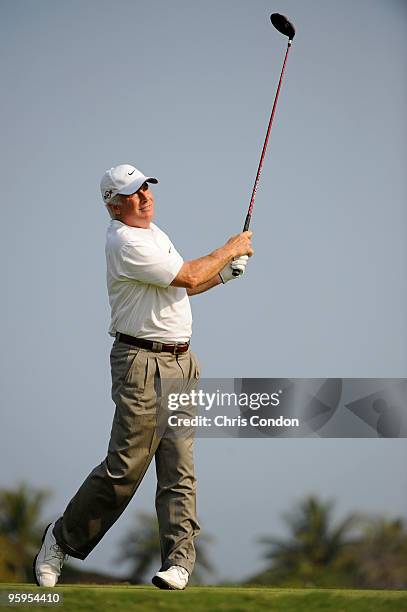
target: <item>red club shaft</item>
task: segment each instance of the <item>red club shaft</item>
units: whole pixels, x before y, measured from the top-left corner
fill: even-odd
[[[291,45],[291,40],[289,40],[280,77],[276,94],[273,105],[271,114],[265,139],[256,176],[251,197],[250,203],[243,230],[244,231],[248,230],[250,224],[252,212],[254,204],[257,188],[259,181],[270,134],[276,109],[278,99],[286,65],[288,55]]]

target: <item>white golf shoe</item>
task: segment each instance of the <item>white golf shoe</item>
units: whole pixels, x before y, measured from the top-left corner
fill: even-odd
[[[52,523],[46,527],[43,535],[41,547],[33,562],[33,572],[35,581],[38,586],[49,587],[54,587],[58,580],[64,562],[68,557],[57,543],[53,534],[53,530],[55,523]]]
[[[166,589],[183,590],[187,585],[189,577],[188,571],[184,568],[175,564],[165,571],[160,571],[156,573],[152,580],[152,583],[159,588]]]

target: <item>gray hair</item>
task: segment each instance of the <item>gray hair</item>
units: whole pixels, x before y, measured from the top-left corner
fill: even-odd
[[[109,201],[109,205],[107,205],[106,207],[111,218],[114,219],[116,218],[114,213],[110,208],[109,206],[111,204],[121,206],[122,202],[122,198],[121,194],[117,194]]]

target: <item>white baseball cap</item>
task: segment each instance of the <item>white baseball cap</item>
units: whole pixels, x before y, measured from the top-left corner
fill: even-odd
[[[117,194],[130,195],[134,193],[146,182],[157,184],[158,180],[153,177],[147,177],[141,172],[133,166],[128,164],[122,164],[111,168],[104,173],[100,183],[101,194],[105,204],[109,204],[110,200]]]

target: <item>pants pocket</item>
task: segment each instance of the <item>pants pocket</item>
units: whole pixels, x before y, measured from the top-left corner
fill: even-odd
[[[129,367],[120,388],[120,400],[125,403],[128,409],[132,411],[135,415],[141,415],[150,414],[155,412],[157,402],[156,383],[157,366],[154,358],[148,350],[141,349],[131,358]]]
[[[112,395],[113,401],[117,402],[117,395],[121,387],[128,376],[131,367],[140,349],[123,343],[115,342],[111,350],[110,358],[112,385]]]
[[[195,354],[191,352],[191,356],[193,361],[194,369],[194,376],[196,380],[199,380],[200,376],[200,364],[198,359]]]

